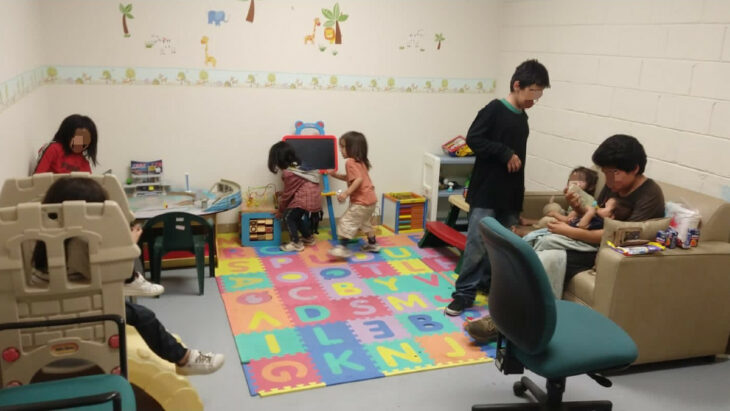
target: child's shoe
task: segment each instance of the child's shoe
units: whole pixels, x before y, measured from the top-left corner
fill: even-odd
[[[362,244],[361,249],[362,251],[369,252],[378,253],[381,249],[381,247],[376,243],[370,244],[372,243],[367,243],[363,245]]]
[[[342,259],[346,259],[352,256],[352,252],[346,248],[342,245],[338,245],[329,250],[328,255],[332,256],[333,257]]]
[[[180,375],[196,375],[209,374],[214,372],[221,368],[224,363],[224,355],[219,353],[203,353],[196,349],[190,349],[188,359],[184,365],[176,365],[176,373]]]
[[[297,243],[291,242],[288,243],[280,246],[280,250],[287,252],[295,252],[293,251],[299,252],[304,250],[304,246],[301,241]]]
[[[133,281],[124,284],[123,291],[124,296],[138,297],[154,297],[164,293],[164,286],[147,281],[139,272],[133,272]]]
[[[301,239],[304,246],[311,246],[316,244],[316,239],[314,235],[311,236],[306,238]]]

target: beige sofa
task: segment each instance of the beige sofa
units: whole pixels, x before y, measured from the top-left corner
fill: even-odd
[[[589,306],[610,318],[630,334],[639,348],[638,364],[712,355],[730,352],[730,204],[720,199],[669,184],[658,182],[663,190],[666,201],[684,202],[700,210],[702,217],[700,240],[698,247],[690,249],[668,249],[656,255],[627,257],[605,247],[599,250],[594,269],[578,273],[565,287],[563,299],[577,302]],[[543,205],[555,194],[558,199],[561,193],[547,192],[526,192],[523,215],[535,218],[540,216]]]

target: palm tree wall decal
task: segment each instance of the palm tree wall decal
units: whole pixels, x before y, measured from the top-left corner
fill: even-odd
[[[124,5],[120,3],[119,5],[119,9],[123,16],[122,21],[123,25],[124,37],[129,37],[131,36],[128,30],[127,23],[127,19],[132,19],[135,17],[131,14],[132,8],[132,4]]]
[[[322,9],[322,13],[327,20],[324,24],[325,27],[330,27],[335,26],[335,44],[341,44],[342,42],[341,33],[340,29],[339,22],[344,22],[348,19],[349,15],[341,13],[339,3],[336,3],[332,10]]]
[[[251,23],[255,22],[254,21],[255,9],[255,2],[254,0],[250,0],[250,3],[246,18],[245,20]],[[242,0],[245,1],[249,1],[247,0]]]
[[[438,43],[437,48],[437,50],[440,50],[442,42],[446,40],[442,33],[437,33],[436,32],[434,41]]]

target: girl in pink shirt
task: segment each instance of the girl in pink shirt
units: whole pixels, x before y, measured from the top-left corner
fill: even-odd
[[[284,189],[279,199],[279,214],[284,220],[290,234],[290,242],[280,246],[282,251],[303,251],[305,246],[314,245],[316,241],[310,223],[315,215],[321,211],[321,191],[319,183],[319,176],[316,170],[305,171],[299,167],[300,161],[291,145],[287,142],[281,141],[272,146],[269,153],[268,168],[273,174],[280,170],[284,185]],[[310,219],[305,221],[305,215]]]
[[[333,171],[328,171],[328,174],[337,179],[346,181],[348,186],[347,190],[337,195],[338,200],[341,204],[350,196],[350,205],[340,219],[337,229],[340,239],[340,244],[334,247],[329,251],[329,255],[338,258],[348,258],[353,254],[345,247],[357,234],[361,229],[366,235],[369,241],[360,248],[364,251],[373,252],[380,252],[380,247],[376,242],[375,232],[370,222],[377,203],[374,187],[368,173],[371,166],[367,156],[368,152],[367,141],[362,133],[351,131],[341,136],[339,142],[341,152],[346,161],[345,168],[346,174],[338,174]]]

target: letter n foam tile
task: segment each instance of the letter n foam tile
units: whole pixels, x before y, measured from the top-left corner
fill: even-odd
[[[244,365],[245,369],[246,375],[252,379],[249,384],[254,386],[253,390],[261,395],[292,391],[316,384],[322,384],[322,381],[309,355],[305,353],[299,353],[299,354],[287,355],[281,357],[269,358],[254,360],[249,363]]]
[[[356,381],[375,378],[383,376],[369,357],[345,322],[334,323],[303,327],[298,328],[308,351],[322,379],[327,385],[331,385],[351,381]]]
[[[421,369],[430,368],[434,365],[433,361],[418,343],[411,339],[402,339],[404,340],[381,341],[365,345],[366,349],[380,371],[387,375],[402,372],[409,370],[415,371]]]
[[[463,363],[475,363],[492,361],[488,358],[484,358],[484,354],[479,346],[473,344],[468,337],[461,332],[442,333],[441,334],[417,337],[414,338],[425,350],[434,361],[436,365],[446,366],[457,365]]]

